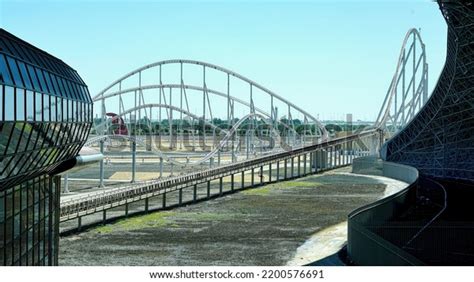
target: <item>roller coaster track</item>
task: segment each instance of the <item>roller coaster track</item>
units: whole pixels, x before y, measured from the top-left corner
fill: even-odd
[[[369,143],[380,145],[390,122],[394,129],[398,130],[413,118],[426,99],[427,65],[425,59],[424,46],[417,30],[411,29],[404,40],[400,59],[375,126],[368,128],[357,134],[353,134],[346,137],[329,140],[326,130],[323,125],[308,113],[262,86],[236,73],[214,65],[196,61],[184,60],[171,60],[154,63],[132,71],[114,82],[93,98],[94,101],[102,103],[102,112],[105,117],[105,100],[117,96],[122,99],[120,95],[131,92],[135,93],[135,101],[140,101],[139,105],[127,111],[121,109],[120,116],[142,108],[151,107],[145,103],[141,91],[145,89],[160,89],[160,100],[166,98],[162,92],[164,88],[178,88],[185,94],[185,89],[203,90],[203,116],[190,113],[186,95],[184,95],[187,110],[183,109],[182,105],[178,108],[168,103],[154,105],[171,110],[177,110],[191,117],[206,120],[206,110],[210,105],[208,96],[206,105],[206,97],[209,93],[228,98],[228,120],[233,120],[233,104],[237,102],[250,108],[250,112],[230,127],[224,138],[215,149],[206,154],[198,163],[207,161],[220,150],[246,120],[259,117],[266,122],[269,117],[271,125],[277,122],[273,100],[277,99],[288,105],[288,117],[291,122],[291,107],[304,115],[305,123],[308,118],[318,126],[322,137],[318,144],[291,146],[284,151],[273,151],[269,154],[204,170],[196,171],[173,177],[142,181],[100,191],[70,196],[61,200],[60,220],[65,221],[81,217],[103,211],[105,216],[105,210],[161,195],[165,198],[166,193],[180,190],[194,186],[194,200],[196,200],[196,184],[208,182],[208,199],[210,181],[220,179],[220,186],[222,191],[222,177],[231,176],[233,188],[235,175],[242,172],[242,189],[243,187],[243,174],[251,169],[253,187],[254,168],[260,168],[261,184],[264,166],[268,166],[270,175],[267,183],[272,182],[272,164],[278,167],[281,161],[285,163],[285,176],[281,179],[277,174],[276,181],[289,179],[286,174],[286,165],[289,160],[293,172],[293,163],[296,157],[299,172],[302,163],[304,167],[303,174],[298,173],[297,177],[319,172],[325,168],[329,169],[351,164],[353,159],[367,154],[367,152],[360,153],[363,146],[354,145],[370,139]],[[250,85],[250,103],[231,96],[229,90],[225,93],[207,88],[205,77],[207,67],[227,74],[227,83],[229,87],[229,77],[234,76]],[[199,65],[203,68],[204,79],[202,87],[185,85],[183,79],[183,64]],[[161,65],[179,64],[181,71],[181,84],[163,84],[161,78]],[[271,114],[255,107],[252,97],[252,87],[260,89],[271,97]],[[159,66],[160,74],[160,84],[141,85],[141,72]],[[138,74],[140,86],[123,90],[121,88],[121,81]],[[413,61],[413,71],[409,86],[405,88],[405,67],[411,54]],[[416,75],[422,61],[422,80],[415,89]],[[100,136],[90,140],[87,144],[110,138],[124,138],[120,137]],[[417,42],[421,44],[423,50],[418,60],[415,53]],[[398,87],[402,83],[402,103],[397,103]],[[410,101],[406,89],[412,89],[413,94]],[[310,168],[307,172],[307,159],[308,155],[310,159]],[[119,90],[114,92],[110,90],[117,85]],[[413,38],[410,46],[407,50],[409,38]],[[140,138],[127,137],[140,142]],[[405,115],[408,108],[408,117]],[[172,119],[170,112],[168,117]],[[159,152],[160,156],[166,157]]]
[[[288,160],[303,156],[310,155],[310,172],[305,174],[315,173],[318,172],[317,166],[325,167],[333,162],[330,156],[335,153],[342,145],[349,149],[349,143],[351,145],[364,138],[372,138],[379,135],[379,131],[373,130],[362,133],[335,139],[317,144],[296,148],[292,150],[225,165],[219,167],[185,174],[174,177],[139,182],[95,192],[81,194],[61,199],[61,205],[60,220],[65,221],[102,211],[112,208],[188,187],[213,180],[233,175],[265,166],[282,162],[283,160],[286,164]],[[345,155],[347,161],[339,164],[339,166],[350,164],[353,158],[359,155],[355,153]],[[316,159],[317,152],[327,155],[318,161]],[[306,160],[304,165],[306,173]],[[325,162],[324,166],[320,162]]]
[[[266,125],[272,125],[268,121],[265,116],[259,113],[251,113],[242,117],[238,122],[234,124],[230,130],[226,130],[209,123],[212,128],[222,131],[225,134],[215,148],[208,152],[201,158],[192,162],[185,163],[187,165],[200,165],[206,162],[213,157],[226,146],[227,142],[232,139],[241,125],[251,118],[259,117]],[[116,140],[124,139],[146,146],[146,142],[140,136],[122,135],[102,135],[91,138],[87,141],[84,146],[89,146],[95,143],[112,139],[118,139]],[[150,152],[157,155],[164,160],[175,165],[185,165],[182,163],[175,160],[162,152],[162,151],[152,147]],[[169,105],[159,104],[146,104],[139,107],[145,108],[156,107],[164,107],[180,111],[183,109]],[[280,137],[276,128],[272,127],[271,130],[274,136],[275,144],[281,144]],[[201,120],[203,119],[189,112],[183,110],[184,113],[190,117]],[[269,151],[267,151],[266,154],[278,151],[278,150],[282,148],[276,147]],[[123,113],[125,115],[136,110],[136,107]],[[287,124],[279,123],[289,130],[293,130]]]

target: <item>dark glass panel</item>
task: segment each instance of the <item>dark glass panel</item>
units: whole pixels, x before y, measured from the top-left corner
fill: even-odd
[[[57,79],[58,84],[60,89],[61,95],[61,96],[65,97],[69,97],[70,98],[71,96],[67,90],[67,88],[63,85],[62,81],[63,81],[60,77],[56,77]]]
[[[3,113],[4,109],[3,104],[4,88],[4,86],[2,85],[0,85],[0,122],[3,122],[4,120]],[[1,152],[2,152],[0,148],[0,154],[1,156]]]
[[[29,89],[33,89],[33,87],[29,78],[28,73],[26,67],[24,63],[20,61],[17,61],[23,80],[24,83],[26,88]]]
[[[42,70],[38,69],[39,68],[34,68],[35,70],[36,75],[38,79],[38,81],[40,85],[43,92],[50,92],[50,91],[43,75],[43,74]]]
[[[10,134],[12,128],[11,123],[7,123],[2,127],[0,127],[0,135],[5,136],[5,138],[0,138],[0,157],[5,154],[6,154],[6,150],[8,146],[8,138]],[[1,168],[0,171],[1,173]],[[0,161],[1,163],[1,159]]]
[[[7,65],[5,58],[3,54],[0,54],[0,74],[2,78],[0,81],[4,82],[3,83],[11,85],[12,84],[12,80]]]
[[[23,47],[22,50],[28,57],[30,62],[37,65],[40,65],[40,63],[37,59],[37,57],[33,55],[33,54],[29,48]]]
[[[70,87],[69,82],[69,81],[65,79],[61,79],[64,87],[69,96],[70,97],[74,99],[76,98],[76,96],[72,88]]]
[[[40,84],[39,80],[37,77],[36,73],[34,69],[35,68],[30,65],[27,65],[28,72],[30,76],[33,86],[36,91],[46,91],[44,90],[43,90],[41,85]]]
[[[77,96],[79,100],[84,100],[85,96],[84,98],[83,95],[80,89],[80,87],[77,83],[71,82],[71,84],[75,91],[76,95]]]
[[[13,77],[14,83],[16,85],[20,87],[24,87],[24,85],[19,72],[16,62],[13,58],[7,56],[7,59],[9,67]]]
[[[3,43],[7,48],[12,55],[19,57],[21,57],[21,56],[8,40],[3,40]]]
[[[27,150],[32,150],[35,148],[36,140],[38,136],[38,132],[35,128],[36,124],[32,123],[27,123],[25,127],[25,130],[27,130],[31,132],[29,139]]]
[[[49,89],[49,93],[56,94],[57,96],[57,93],[54,87],[54,85],[49,73],[46,71],[43,72],[45,79],[45,80]]]
[[[49,74],[48,72],[48,77],[52,83],[54,87],[55,91],[54,89],[55,93],[54,94],[59,96],[63,96],[63,94],[62,94],[60,89],[57,83],[55,76],[53,74]]]

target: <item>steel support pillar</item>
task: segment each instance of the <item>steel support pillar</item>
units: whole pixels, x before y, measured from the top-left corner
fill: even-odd
[[[280,161],[277,161],[277,166],[276,171],[277,169],[276,174],[276,180],[278,183],[280,176],[279,178],[280,174]]]
[[[193,187],[193,202],[196,202],[197,200],[197,184],[194,184]]]
[[[251,186],[254,186],[254,168],[252,168],[251,171]]]
[[[210,181],[207,181],[207,197],[209,200],[210,196]]]
[[[272,163],[270,163],[269,166],[269,178],[268,182],[271,183],[272,181]]]

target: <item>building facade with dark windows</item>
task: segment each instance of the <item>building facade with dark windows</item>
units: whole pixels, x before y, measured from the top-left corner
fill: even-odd
[[[74,166],[77,155],[88,136],[92,122],[92,102],[86,85],[77,72],[62,61],[0,28],[0,265],[57,265],[59,228],[60,177],[56,175]]]

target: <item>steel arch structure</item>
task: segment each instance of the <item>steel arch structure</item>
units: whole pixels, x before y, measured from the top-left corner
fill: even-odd
[[[142,85],[141,80],[141,74],[145,71],[157,67],[159,68],[159,84],[161,88],[163,87],[162,74],[162,66],[172,64],[179,64],[180,68],[180,84],[179,88],[184,89],[191,88],[192,86],[185,87],[183,68],[184,65],[193,65],[202,66],[202,87],[203,88],[199,88],[201,85],[196,85],[195,87],[202,91],[205,96],[207,91],[211,94],[217,94],[219,91],[212,91],[212,89],[207,87],[206,78],[206,69],[213,69],[223,73],[227,76],[227,114],[228,120],[232,119],[234,115],[233,109],[234,101],[239,101],[238,98],[230,94],[230,76],[234,77],[246,83],[250,86],[250,100],[248,104],[249,107],[253,107],[252,90],[254,88],[259,89],[271,97],[270,111],[272,114],[269,118],[273,118],[276,110],[273,105],[273,100],[278,100],[287,105],[289,116],[291,115],[291,109],[301,113],[304,115],[305,120],[311,121],[318,125],[320,136],[327,137],[327,132],[323,124],[319,122],[316,118],[290,101],[276,94],[258,83],[228,69],[209,63],[193,60],[174,59],[176,60],[169,60],[161,61],[144,66],[133,71],[123,76],[98,93],[93,99],[94,102],[101,101],[104,109],[104,101],[108,97],[107,92],[117,85],[119,88],[119,92],[121,91],[121,84],[124,80],[138,74],[139,82],[138,80],[139,86],[134,90],[141,91],[147,89],[147,85]],[[205,113],[205,106],[202,111]],[[206,96],[203,100],[208,99]],[[117,95],[122,94],[118,92]]]
[[[228,131],[205,121],[207,124],[215,129],[220,131],[224,134],[215,147],[200,158],[195,161],[186,163],[186,165],[200,165],[206,162],[210,159],[226,146],[228,141],[232,141],[231,139],[242,124],[248,120],[256,117],[260,118],[265,122],[265,116],[258,113],[251,113],[253,114],[248,114],[240,119]],[[99,135],[88,140],[85,144],[85,146],[90,146],[97,143],[102,142],[110,143],[111,140],[119,140],[121,139],[136,143],[141,145],[146,146],[147,144],[143,137],[139,136],[125,135]],[[275,136],[274,138],[276,146],[272,147],[270,151],[266,151],[265,154],[280,152],[284,143],[280,141],[280,136],[277,130],[275,128],[271,133]],[[152,147],[150,151],[166,161],[178,165],[184,165],[181,163],[168,156],[156,147]],[[162,107],[179,110],[180,109],[169,105],[153,104],[146,104],[139,107],[145,108],[156,107]],[[193,118],[198,119],[200,118],[193,114],[183,110],[183,113]],[[137,110],[137,108],[133,108],[123,113],[125,115]]]
[[[185,127],[192,128],[186,131],[194,137],[197,133],[204,140],[203,159],[194,163],[200,163],[211,158],[220,151],[232,149],[232,155],[238,154],[235,150],[234,141],[244,132],[247,140],[245,145],[246,155],[257,154],[255,142],[263,143],[255,135],[264,132],[270,140],[271,145],[284,143],[280,140],[285,140],[285,146],[298,147],[308,142],[319,142],[328,138],[328,133],[323,124],[310,114],[294,104],[257,83],[239,74],[224,68],[204,62],[188,60],[167,60],[147,65],[137,69],[121,77],[96,95],[92,100],[100,105],[101,121],[96,127],[97,134],[106,136],[111,134],[109,128],[110,123],[106,123],[106,116],[111,107],[118,116],[127,123],[141,126],[145,123],[153,132],[152,120],[157,121],[159,125],[159,136],[168,136],[170,149],[174,146],[172,142],[180,137],[183,144]],[[214,99],[225,99],[227,106],[225,110],[227,124],[218,126],[214,122],[216,118],[215,112],[223,109],[211,105]],[[212,140],[216,140],[216,130],[225,134],[224,142],[216,142],[207,150],[206,139],[212,129]],[[278,106],[288,111],[286,116],[278,117]],[[187,125],[183,117],[190,118],[192,122]],[[237,117],[238,106],[242,111],[242,115]],[[178,120],[174,119],[174,111],[179,115]],[[163,121],[167,121],[167,129],[162,125]],[[190,78],[191,83],[185,83],[185,78]],[[194,109],[199,102],[201,110]],[[248,98],[241,97],[243,92]],[[166,115],[161,115],[163,109]],[[300,122],[300,127],[294,124]],[[152,108],[159,108],[157,112]]]
[[[383,103],[376,120],[375,127],[384,130],[389,137],[404,128],[414,117],[427,101],[428,97],[428,65],[426,57],[425,45],[418,30],[413,28],[408,31],[403,41],[395,72]]]
[[[382,151],[382,157],[386,160],[410,165],[416,167],[422,174],[435,177],[470,180],[474,179],[474,136],[472,132],[474,125],[474,70],[473,66],[474,56],[474,33],[473,29],[474,17],[474,10],[472,2],[463,3],[456,1],[439,1],[441,10],[448,25],[448,41],[446,62],[441,75],[430,99],[417,115],[404,129],[385,144]]]

